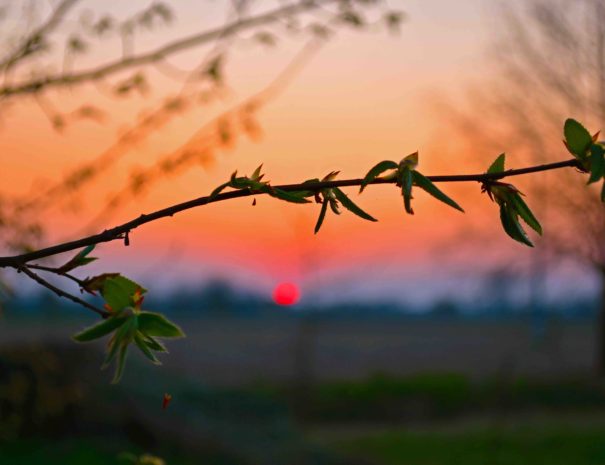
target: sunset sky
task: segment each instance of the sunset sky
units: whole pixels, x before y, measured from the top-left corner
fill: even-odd
[[[485,59],[490,28],[496,20],[495,1],[410,0],[389,2],[407,15],[399,33],[341,30],[315,53],[287,86],[258,112],[257,120],[263,132],[253,140],[241,135],[230,148],[214,148],[207,163],[195,163],[179,174],[161,179],[140,195],[107,215],[97,216],[112,194],[120,190],[134,169],[142,169],[177,149],[216,116],[267,86],[305,45],[303,39],[283,38],[272,48],[242,40],[231,45],[225,70],[227,85],[220,100],[205,106],[197,105],[171,120],[120,155],[120,159],[81,194],[41,213],[49,233],[44,243],[68,239],[108,227],[171,204],[207,194],[235,170],[248,175],[262,162],[268,179],[276,183],[296,182],[341,170],[340,178],[361,177],[376,161],[398,159],[419,149],[421,171],[429,175],[481,171],[498,153],[457,154],[443,137],[451,129],[435,103],[444,95],[458,95],[489,71]],[[456,198],[467,211],[466,216],[418,193],[414,218],[405,214],[400,196],[393,186],[370,187],[362,196],[350,189],[351,197],[380,221],[372,224],[345,212],[339,217],[329,214],[319,235],[312,235],[319,205],[293,205],[262,197],[254,208],[250,199],[230,201],[189,211],[134,231],[128,250],[120,243],[99,246],[95,253],[101,259],[90,271],[124,271],[148,284],[168,288],[178,281],[201,286],[208,278],[216,275],[267,293],[280,281],[299,283],[304,293],[326,301],[359,298],[429,301],[448,295],[473,291],[472,273],[507,254],[525,262],[531,259],[529,249],[513,243],[500,231],[469,248],[466,232],[475,225],[498,224],[498,212],[476,185],[446,186],[442,188]],[[114,98],[95,85],[47,93],[44,104],[70,112],[88,101],[108,113],[103,124],[76,120],[60,132],[54,131],[39,103],[25,98],[3,112],[0,143],[3,195],[28,196],[54,183],[73,168],[107,150],[121,132],[134,125],[140,112],[156,107],[166,96],[175,94],[183,84],[150,67],[153,88],[148,95]],[[135,51],[143,51],[222,21],[227,2],[174,1],[175,23],[136,36]],[[74,69],[87,68],[119,56],[119,45],[110,41],[73,62]],[[109,11],[120,17],[145,7],[149,2],[108,3],[88,0],[76,11]],[[209,51],[203,46],[169,58],[170,67],[188,69]],[[77,29],[78,12],[67,23],[61,34]],[[260,2],[253,12],[276,6],[273,2]],[[200,148],[198,138],[189,147]]]

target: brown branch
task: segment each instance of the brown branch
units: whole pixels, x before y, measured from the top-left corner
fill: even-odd
[[[82,280],[66,272],[61,271],[59,268],[50,267],[42,265],[36,264],[28,264],[27,267],[31,269],[34,269],[51,273],[67,278],[71,280],[77,284],[83,289],[85,282]]]
[[[145,187],[169,174],[164,168],[167,164],[172,167],[170,172],[175,172],[193,162],[199,153],[221,147],[220,135],[216,133],[216,126],[219,121],[233,118],[233,115],[240,114],[247,108],[254,108],[255,115],[271,99],[275,99],[289,84],[319,49],[322,44],[321,39],[311,39],[277,76],[263,89],[227,110],[204,125],[182,145],[171,153],[163,157],[147,168],[142,169],[137,171],[137,178],[145,179]],[[127,194],[132,193],[132,187],[129,182],[126,186],[110,196],[106,204],[84,229],[89,232],[96,229],[100,222],[119,207]],[[97,167],[96,173],[107,169],[108,164]],[[52,197],[45,195],[45,201],[52,201]]]
[[[16,268],[25,274],[40,285],[50,290],[60,297],[70,300],[93,311],[104,318],[110,317],[110,313],[95,306],[55,286],[41,277],[33,271],[27,266],[21,265]]]
[[[70,170],[64,179],[50,186],[32,198],[27,198],[16,201],[16,210],[23,210],[38,208],[44,208],[56,201],[57,197],[68,193],[72,194],[80,189],[86,183],[103,173],[108,171],[126,153],[126,147],[137,142],[139,138],[143,138],[148,127],[154,124],[158,125],[160,117],[167,117],[171,112],[164,102],[160,107],[154,111],[136,126],[129,130],[107,149],[90,161],[84,163]],[[162,158],[159,163],[176,157],[191,147],[200,148],[200,136],[212,127],[216,126],[217,122],[248,107],[254,107],[257,111],[270,100],[275,98],[286,89],[289,84],[318,50],[323,41],[317,39],[313,39],[308,42],[274,79],[259,91],[226,110],[205,124],[184,144],[167,157]],[[154,171],[158,166],[154,166],[146,170],[145,178],[149,179],[153,176],[149,171]],[[112,197],[115,198],[129,188],[125,187],[122,191]],[[176,99],[186,98],[186,94],[182,93]],[[105,213],[106,208],[98,217]]]
[[[312,1],[304,0],[294,4],[276,8],[268,12],[244,19],[240,18],[226,25],[176,40],[151,51],[134,56],[123,58],[98,67],[69,74],[51,75],[14,85],[8,85],[0,87],[0,97],[6,97],[37,92],[45,88],[70,86],[93,80],[98,80],[121,71],[150,64],[181,51],[221,38],[233,35],[245,29],[256,27],[272,22],[281,17],[306,11],[316,8],[321,5],[334,2],[338,0],[320,0]]]
[[[145,224],[167,217],[171,217],[180,212],[211,203],[255,195],[263,195],[265,194],[243,189],[219,194],[213,197],[205,196],[194,199],[159,210],[149,214],[142,214],[137,218],[123,224],[94,235],[52,246],[20,255],[0,257],[0,268],[7,267],[22,269],[27,262],[48,257],[82,248],[91,245],[122,239],[133,230]],[[483,183],[521,175],[571,167],[580,168],[579,162],[575,159],[565,161],[510,170],[499,173],[488,173],[457,175],[427,176],[432,182],[476,182]],[[275,188],[290,192],[297,191],[312,191],[316,192],[326,188],[360,186],[364,179],[358,178],[345,180],[313,182],[271,186]],[[376,179],[369,184],[396,184],[396,179]]]
[[[0,70],[7,71],[20,61],[25,58],[36,52],[35,47],[42,43],[44,38],[60,25],[63,19],[71,8],[80,0],[63,0],[54,10],[45,23],[41,25],[26,36],[17,49],[0,61]]]
[[[498,180],[508,177],[553,170],[570,167],[581,169],[581,165],[576,158],[559,162],[537,165],[519,169],[512,169],[504,171],[500,173],[490,173],[462,175],[429,176],[429,179],[434,182],[467,182],[471,181],[482,182]]]

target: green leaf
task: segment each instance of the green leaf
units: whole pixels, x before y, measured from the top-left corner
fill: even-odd
[[[82,259],[87,257],[89,253],[93,251],[95,248],[95,244],[91,244],[83,249],[72,259],[79,263]]]
[[[94,250],[95,246],[94,244],[88,246],[82,250],[66,263],[57,269],[64,273],[72,270],[78,267],[83,266],[96,260],[96,257],[86,257]]]
[[[147,290],[137,283],[123,276],[119,275],[118,276],[110,277],[105,280],[102,288],[101,293],[106,302],[113,311],[117,312],[125,308],[134,304],[132,297],[138,291],[144,294]]]
[[[517,213],[527,224],[529,226],[540,235],[543,233],[541,225],[525,202],[524,201],[519,193],[511,193],[508,197],[509,201],[512,205]]]
[[[185,335],[181,328],[167,319],[164,315],[152,312],[141,312],[138,314],[139,326],[140,331],[147,336],[171,338],[176,338],[185,337]]]
[[[364,211],[351,200],[342,190],[337,187],[334,187],[333,191],[338,201],[347,209],[356,215],[366,220],[376,222],[377,220],[370,215]]]
[[[144,339],[150,349],[160,352],[164,352],[166,353],[168,352],[165,346],[154,338],[150,336],[148,336],[142,333],[140,333]]]
[[[325,217],[327,211],[328,203],[328,199],[324,199],[322,203],[322,204],[319,216],[317,222],[315,226],[314,233],[317,234],[320,229]]]
[[[386,160],[379,163],[370,169],[362,181],[360,188],[360,193],[364,190],[366,186],[377,178],[381,174],[385,171],[392,169],[397,169],[398,165],[395,161]]]
[[[270,189],[267,183],[258,181],[256,180],[249,180],[248,187],[251,190],[255,192],[270,192]]]
[[[119,342],[116,334],[114,334],[110,340],[108,345],[107,352],[106,356],[102,365],[101,370],[107,368],[114,358],[117,353],[119,346]]]
[[[605,174],[605,150],[601,146],[597,144],[593,144],[591,147],[590,164],[590,176],[587,184],[590,184],[596,182],[602,178]]]
[[[229,184],[232,187],[236,189],[245,189],[250,187],[251,180],[246,177],[235,177],[237,178],[232,178]]]
[[[505,153],[501,153],[490,166],[487,171],[487,173],[499,173],[504,171],[505,169]]]
[[[230,185],[230,182],[225,182],[227,183],[224,183],[215,188],[211,193],[209,197],[209,199],[213,199],[219,194],[227,187]]]
[[[279,199],[294,203],[302,204],[311,202],[304,197],[309,193],[305,191],[287,192],[277,188],[273,188],[270,192],[269,190],[270,195]]]
[[[588,130],[577,121],[573,119],[566,119],[564,127],[564,134],[567,147],[570,152],[580,158],[584,158],[587,150],[588,150],[592,143],[592,138]]]
[[[78,342],[86,342],[94,340],[104,336],[112,332],[123,324],[127,319],[127,318],[116,316],[112,316],[97,324],[87,328],[73,336],[72,339]]]
[[[415,152],[403,158],[398,165],[400,169],[402,169],[406,168],[411,170],[415,170],[418,165],[419,161],[419,152]]]
[[[122,344],[119,348],[118,360],[116,370],[113,378],[111,382],[113,384],[118,384],[123,374],[126,359],[127,351],[128,353],[129,344]]]
[[[402,193],[404,201],[404,205],[405,209],[408,214],[415,214],[411,206],[412,192],[413,178],[411,170],[408,168],[403,168],[401,175]]]
[[[341,213],[338,207],[338,204],[336,200],[334,199],[328,198],[330,208],[336,215],[340,215]]]
[[[132,340],[136,332],[138,323],[136,315],[131,315],[124,324],[123,323],[114,334],[109,344],[107,354],[102,366],[102,370],[107,367],[115,357],[115,356],[122,345],[128,345]]]
[[[134,341],[137,346],[146,357],[153,363],[157,365],[161,365],[161,363],[153,353],[142,333],[137,332],[134,337]]]
[[[76,257],[77,258],[84,258],[94,250],[96,246],[95,244],[91,244],[82,250]]]
[[[77,266],[84,266],[88,264],[97,260],[99,258],[95,257],[87,257],[80,259],[80,260]]]
[[[259,165],[250,177],[250,179],[257,181],[261,179],[264,176],[261,176],[261,172],[263,165],[262,163],[261,165]]]
[[[82,288],[91,293],[102,290],[106,280],[110,278],[119,276],[119,273],[106,273],[99,275],[86,279],[83,283]]]
[[[426,177],[417,171],[412,171],[413,181],[414,179],[415,184],[437,199],[450,206],[464,213],[464,211],[454,200],[449,197],[439,189]]]
[[[517,241],[527,245],[533,248],[533,243],[530,241],[525,232],[520,225],[517,218],[516,214],[510,209],[506,203],[502,203],[500,206],[500,214],[501,222],[506,233],[512,238]]]
[[[133,341],[137,332],[138,320],[137,315],[132,315],[126,324],[121,327],[116,334],[115,346],[116,346],[118,353],[118,360],[116,370],[111,384],[117,384],[120,380],[122,376],[125,364],[126,357],[130,343]],[[115,355],[115,347],[113,350]]]

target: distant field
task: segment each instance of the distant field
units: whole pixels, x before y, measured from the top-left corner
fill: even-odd
[[[210,318],[183,320],[175,319],[186,329],[188,339],[170,342],[170,354],[165,357],[163,370],[174,371],[209,385],[235,386],[244,383],[286,382],[306,375],[318,381],[363,378],[376,373],[404,376],[420,372],[455,372],[478,378],[498,376],[507,377],[519,374],[538,377],[549,376],[589,375],[594,365],[594,327],[590,324],[551,322],[541,338],[534,337],[528,323],[516,321],[423,321],[399,319],[363,319],[321,321],[301,327],[300,320],[293,318],[274,319],[252,318]],[[48,340],[67,341],[70,334],[93,321],[92,317],[80,322],[74,321],[64,324],[51,320],[44,324],[28,321],[22,323],[3,321],[0,327],[0,347],[19,342]]]
[[[299,464],[303,465],[482,464],[605,464],[605,385],[590,378],[532,379],[528,377],[474,379],[468,375],[453,373],[421,373],[399,377],[377,375],[354,381],[325,381],[311,386],[271,383],[216,389],[193,377],[183,377],[162,367],[154,367],[134,357],[121,384],[110,386],[107,373],[99,370],[96,351],[79,349],[64,341],[61,345],[33,346],[0,350],[0,465],[45,465],[117,464],[119,451],[150,451],[166,458],[168,465],[202,464],[243,465]],[[169,409],[162,409],[162,399],[165,392],[174,395]],[[194,367],[199,355],[193,354],[188,362]]]
[[[602,465],[605,461],[605,411],[603,414],[563,415],[554,414],[542,415],[537,418],[522,416],[502,418],[486,418],[427,425],[410,426],[406,428],[373,426],[353,428],[346,426],[315,429],[307,436],[317,448],[330,454],[336,464],[392,465]],[[128,462],[118,460],[118,449],[102,441],[89,438],[76,440],[27,440],[0,447],[0,463],[14,465],[124,465]],[[186,459],[176,456],[164,455],[167,465],[196,465],[201,463],[211,465],[241,465],[267,462],[242,460],[203,454]]]
[[[56,442],[45,440],[47,441],[25,441],[1,447],[0,450],[0,463],[14,465],[37,465],[41,464],[48,465],[111,465],[119,463],[117,454],[104,451],[96,445],[87,440],[63,442],[58,444]]]
[[[605,461],[605,412],[590,416],[548,415],[535,419],[522,417],[486,420],[468,423],[451,423],[438,427],[410,429],[392,428],[357,430],[332,428],[313,432],[312,437],[315,442],[357,461],[379,465],[539,465],[602,465]]]
[[[45,440],[23,440],[8,445],[0,446],[0,464],[5,465],[133,465],[132,461],[126,460],[125,454],[134,455],[132,449],[122,448],[110,442],[109,445],[106,438],[79,438],[81,439]],[[167,465],[199,465],[194,457],[184,458],[180,456],[165,456]],[[211,457],[205,457],[205,464],[212,465],[216,463],[224,465],[224,462],[218,461]],[[145,453],[137,450],[135,456],[140,456]],[[141,465],[157,465],[150,461]],[[240,465],[235,461],[232,465]],[[117,442],[121,441],[117,437]]]

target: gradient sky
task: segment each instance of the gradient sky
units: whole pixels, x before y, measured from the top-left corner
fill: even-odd
[[[108,227],[169,204],[204,195],[235,171],[249,175],[261,162],[270,180],[280,183],[300,181],[341,169],[341,177],[361,177],[377,160],[398,159],[419,149],[422,171],[430,175],[480,170],[496,154],[456,155],[440,137],[439,126],[449,126],[433,104],[436,95],[460,93],[470,80],[481,79],[490,24],[495,20],[492,0],[458,1],[419,0],[391,2],[391,7],[403,10],[408,16],[399,33],[342,31],[325,44],[287,87],[258,114],[263,136],[254,141],[241,137],[230,150],[215,150],[213,163],[207,166],[195,165],[184,173],[160,181],[148,192],[101,219],[96,228]],[[216,274],[267,292],[279,281],[295,281],[303,287],[303,295],[313,293],[325,300],[353,297],[429,300],[468,288],[468,277],[491,256],[497,258],[502,248],[527,261],[529,251],[508,241],[502,232],[489,240],[490,250],[477,252],[483,241],[469,252],[460,232],[474,225],[497,221],[497,213],[476,186],[443,186],[468,210],[465,216],[418,193],[414,217],[405,215],[400,197],[392,186],[370,187],[362,197],[350,191],[359,204],[380,220],[372,224],[344,212],[340,217],[328,216],[321,232],[314,237],[312,229],[320,207],[314,205],[297,206],[262,197],[254,208],[248,198],[201,208],[135,230],[129,250],[117,243],[99,246],[97,254],[103,259],[91,269],[102,271],[123,270],[144,281],[168,287],[178,280],[195,285]],[[49,102],[61,108],[74,108],[83,100],[97,104],[112,115],[106,123],[75,122],[60,134],[52,130],[44,114],[34,102],[24,100],[4,114],[0,147],[2,162],[2,193],[29,194],[61,177],[71,168],[103,151],[120,131],[132,124],[140,110],[149,107],[181,85],[152,70],[156,85],[150,95],[120,100],[108,97],[93,86],[48,94]],[[145,167],[177,147],[217,114],[266,86],[298,51],[304,42],[285,38],[271,49],[244,42],[233,45],[226,69],[228,89],[222,101],[178,116],[135,148],[76,201],[51,209],[44,218],[49,230],[48,242],[75,237],[96,216],[110,194],[119,189],[134,167]],[[177,19],[174,24],[137,38],[136,50],[144,50],[164,41],[221,21],[226,2],[179,1],[173,3]],[[110,44],[75,62],[80,68],[115,56],[117,44]],[[208,49],[196,49],[170,59],[173,65],[186,68]],[[83,6],[92,11],[108,11],[107,2],[87,1]],[[116,16],[148,4],[142,1],[119,7]],[[61,33],[66,35],[76,23],[73,17]]]

